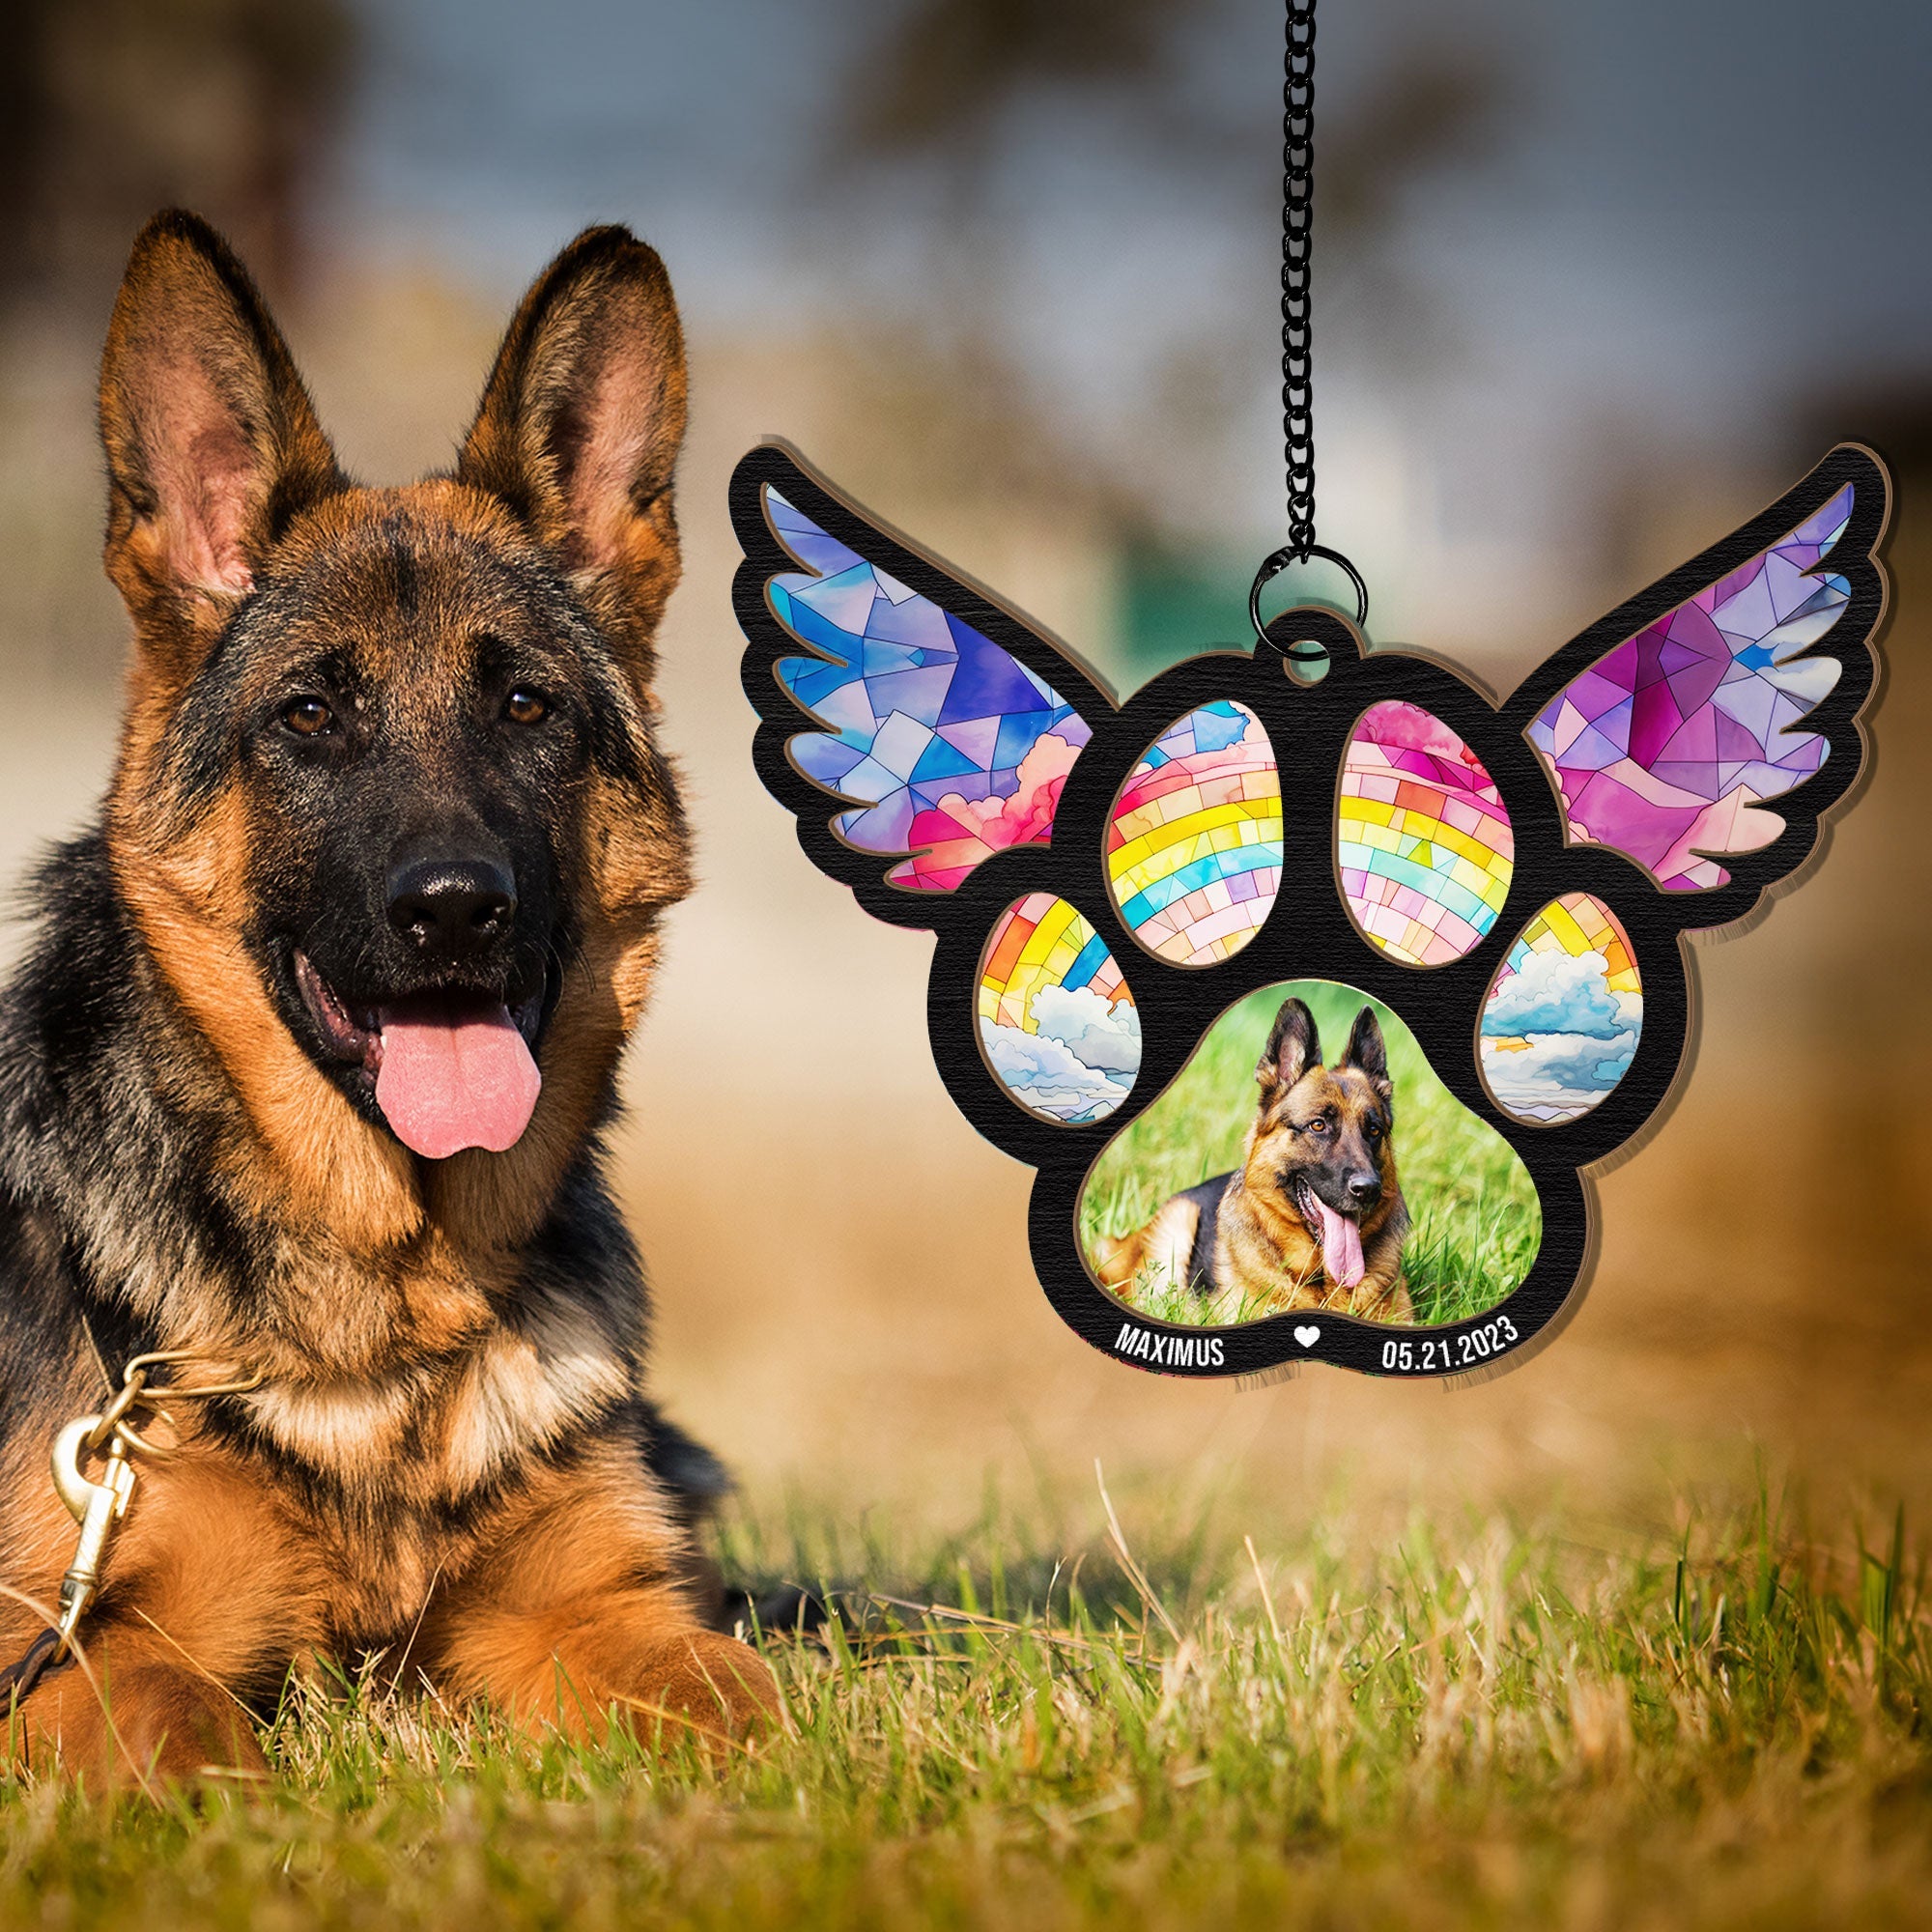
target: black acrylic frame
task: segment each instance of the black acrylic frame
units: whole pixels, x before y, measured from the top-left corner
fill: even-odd
[[[1275,619],[1256,650],[1210,650],[1157,676],[1122,703],[1064,646],[841,497],[784,444],[752,450],[734,471],[730,506],[745,558],[734,583],[735,610],[748,639],[742,682],[761,720],[753,751],[759,779],[795,816],[804,852],[877,919],[935,932],[927,1018],[933,1054],[954,1102],[986,1139],[1037,1171],[1030,1210],[1031,1254],[1051,1305],[1091,1345],[1134,1366],[1189,1376],[1257,1375],[1309,1359],[1374,1374],[1435,1378],[1514,1359],[1579,1303],[1593,1245],[1593,1201],[1586,1171],[1627,1147],[1663,1106],[1687,1054],[1693,992],[1686,934],[1740,921],[1815,851],[1824,814],[1853,788],[1866,760],[1860,715],[1874,688],[1886,585],[1876,555],[1889,508],[1889,478],[1871,450],[1843,444],[1759,517],[1608,613],[1544,663],[1499,704],[1442,662],[1367,645],[1356,628],[1329,611],[1301,607]],[[1321,1309],[1206,1330],[1144,1319],[1100,1287],[1082,1261],[1075,1228],[1080,1186],[1104,1146],[1169,1087],[1220,1012],[1252,990],[1295,979],[1342,982],[1383,1002],[1406,1022],[1443,1084],[1523,1160],[1543,1205],[1543,1242],[1526,1278],[1487,1313],[1440,1327],[1392,1326]],[[1838,660],[1835,687],[1804,722],[1831,743],[1821,771],[1770,805],[1786,829],[1761,851],[1721,856],[1730,882],[1706,892],[1663,893],[1637,865],[1606,847],[1567,843],[1559,798],[1524,732],[1553,696],[1593,662],[1802,524],[1848,483],[1856,487],[1852,516],[1828,563],[1851,586],[1846,610],[1807,655]],[[769,487],[838,540],[1011,653],[1077,708],[1093,731],[1065,781],[1048,843],[996,852],[952,893],[899,888],[884,876],[894,859],[848,845],[830,825],[838,804],[790,762],[787,742],[812,726],[775,674],[778,660],[812,654],[774,614],[769,579],[804,569],[772,529],[763,499]],[[1236,699],[1262,720],[1279,766],[1285,840],[1280,890],[1268,919],[1238,953],[1208,968],[1184,968],[1156,958],[1121,923],[1107,881],[1103,841],[1117,791],[1132,766],[1177,718],[1213,699]],[[1423,970],[1398,962],[1364,937],[1344,905],[1333,842],[1346,741],[1364,710],[1384,698],[1422,705],[1462,736],[1491,773],[1512,816],[1516,862],[1506,900],[1484,940],[1458,962]],[[1144,1057],[1128,1097],[1103,1121],[1068,1127],[1023,1110],[983,1060],[977,1035],[977,986],[986,941],[1002,912],[1037,891],[1070,901],[1116,956],[1139,1009]],[[1523,926],[1555,897],[1593,893],[1622,923],[1643,981],[1643,1020],[1635,1056],[1619,1083],[1591,1112],[1561,1125],[1527,1125],[1496,1107],[1479,1074],[1478,1025],[1492,978]],[[1330,668],[1312,686],[1290,677],[1279,649],[1300,639],[1326,646]]]

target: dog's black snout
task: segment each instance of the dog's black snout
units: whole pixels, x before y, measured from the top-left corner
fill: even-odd
[[[387,878],[387,918],[397,933],[425,952],[451,959],[480,952],[510,934],[518,909],[514,879],[507,867],[491,858],[470,855],[409,858],[390,867]]]
[[[1350,1198],[1357,1207],[1366,1207],[1374,1203],[1380,1193],[1380,1179],[1373,1171],[1363,1170],[1350,1175],[1346,1183]]]

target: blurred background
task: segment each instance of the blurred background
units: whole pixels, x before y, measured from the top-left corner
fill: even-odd
[[[1232,1488],[1312,1509],[1340,1483],[1396,1505],[1435,1492],[1650,1517],[1683,1479],[1747,1482],[1757,1462],[1828,1493],[1922,1501],[1932,1487],[1932,1135],[1924,1105],[1932,672],[1924,662],[1932,448],[1932,153],[1923,111],[1932,14],[1897,0],[1840,0],[1828,20],[1784,0],[1351,0],[1321,20],[1314,300],[1321,534],[1367,573],[1377,639],[1448,651],[1499,691],[1609,606],[1743,522],[1845,437],[1878,446],[1899,481],[1875,776],[1816,875],[1735,943],[1700,945],[1701,1046],[1662,1129],[1600,1183],[1601,1251],[1588,1299],[1556,1344],[1500,1379],[1443,1392],[1315,1374],[1250,1391],[1143,1377],[1092,1354],[1046,1308],[1022,1238],[1029,1175],[976,1138],[944,1096],[923,1036],[927,939],[877,926],[810,868],[751,771],[724,490],[731,464],[759,436],[781,434],[879,513],[1026,609],[1125,688],[1202,645],[1239,639],[1247,580],[1282,532],[1278,354],[1280,22],[1273,9],[1225,0],[734,0],[706,8],[576,0],[540,10],[491,0],[7,0],[0,17],[0,655],[10,703],[0,768],[0,859],[8,875],[90,810],[109,761],[126,622],[99,571],[94,365],[128,240],[156,206],[183,201],[229,232],[270,291],[349,468],[386,482],[448,461],[511,302],[581,224],[626,220],[666,255],[688,317],[696,408],[680,499],[689,561],[665,637],[668,734],[689,779],[704,886],[677,915],[658,1005],[630,1065],[621,1174],[658,1286],[661,1393],[736,1465],[756,1501],[792,1492],[842,1508],[970,1509],[982,1483],[1146,1478],[1181,1502]],[[746,1186],[736,1134],[755,1076],[768,1166]]]

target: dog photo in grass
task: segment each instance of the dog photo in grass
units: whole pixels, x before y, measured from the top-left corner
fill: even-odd
[[[1330,982],[1300,981],[1262,990],[1224,1012],[1181,1074],[1103,1153],[1081,1200],[1081,1245],[1097,1278],[1125,1304],[1164,1321],[1220,1326],[1299,1309],[1325,1309],[1385,1322],[1450,1322],[1491,1308],[1521,1280],[1536,1253],[1542,1222],[1533,1184],[1508,1145],[1443,1088],[1409,1033],[1387,1008]]]

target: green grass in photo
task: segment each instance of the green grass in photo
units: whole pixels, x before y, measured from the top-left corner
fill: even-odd
[[[1413,1036],[1389,1009],[1344,985],[1307,980],[1259,990],[1223,1013],[1170,1089],[1108,1146],[1095,1165],[1080,1202],[1079,1236],[1087,1253],[1102,1236],[1122,1236],[1144,1224],[1172,1194],[1236,1167],[1259,1096],[1254,1071],[1278,1008],[1289,996],[1304,999],[1316,1020],[1326,1056],[1339,1055],[1361,1006],[1373,1007],[1384,1035],[1395,1092],[1395,1151],[1411,1223],[1403,1264],[1420,1325],[1449,1323],[1490,1310],[1523,1279],[1541,1244],[1541,1208],[1530,1176],[1505,1141],[1459,1102],[1435,1075]],[[1204,1323],[1209,1305],[1183,1283],[1142,1288],[1134,1304],[1149,1315],[1175,1322]]]
[[[1719,1932],[1923,1927],[1932,1888],[1932,1618],[1924,1558],[1888,1511],[1863,1535],[1847,1520],[1811,1534],[1776,1506],[1734,1492],[1675,1498],[1680,1530],[1611,1527],[1577,1509],[1524,1518],[1450,1505],[1391,1516],[1332,1490],[1289,1511],[1280,1495],[1201,1494],[1171,1478],[1115,1484],[1112,1529],[1099,1497],[1049,1481],[957,1520],[859,1507],[864,1491],[739,1516],[723,1553],[732,1576],[821,1580],[838,1612],[823,1640],[773,1644],[791,1732],[718,1759],[620,1735],[602,1747],[519,1738],[498,1718],[412,1694],[393,1654],[346,1678],[292,1688],[265,1740],[275,1775],[151,1802],[80,1799],[56,1774],[0,1776],[0,1926],[88,1932],[617,1932],[853,1928],[853,1932],[1548,1932],[1548,1928]]]

